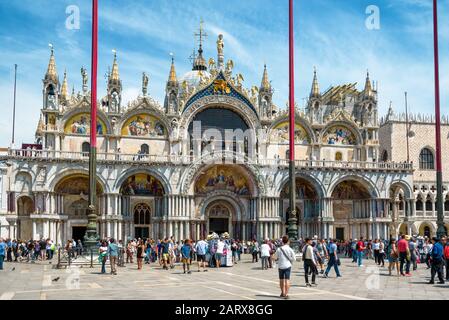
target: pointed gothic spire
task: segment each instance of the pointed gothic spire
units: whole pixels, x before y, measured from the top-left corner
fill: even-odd
[[[367,71],[367,75],[365,84],[364,93],[365,97],[372,97],[373,93],[373,91],[370,79],[369,72],[370,71]]]
[[[317,78],[317,72],[315,67],[314,69],[314,75],[311,92],[310,95],[311,98],[316,98],[320,97],[320,93],[319,86]]]
[[[270,90],[271,88],[271,84],[269,80],[266,64],[265,63],[264,68],[263,76],[261,84],[261,89]]]
[[[68,90],[67,73],[65,69],[64,74],[64,78],[63,83],[61,89],[61,96],[63,99],[67,99],[68,94]]]
[[[114,59],[111,73],[110,78],[110,80],[116,81],[120,81],[118,65],[117,60],[117,53],[115,49],[113,51],[114,55]]]
[[[57,83],[57,75],[55,59],[54,54],[54,50],[53,45],[50,44],[51,52],[51,54],[47,70],[45,77],[45,80],[50,80],[54,82],[55,83]]]
[[[169,76],[168,82],[171,83],[176,83],[177,81],[177,77],[175,67],[174,61],[174,57],[173,54],[171,54],[172,60]]]

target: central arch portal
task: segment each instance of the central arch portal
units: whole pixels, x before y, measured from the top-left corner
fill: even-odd
[[[233,233],[233,217],[235,217],[235,210],[232,204],[226,200],[217,200],[212,202],[207,206],[205,211],[207,219],[207,233],[215,232],[219,235],[223,233],[228,232],[232,237]]]

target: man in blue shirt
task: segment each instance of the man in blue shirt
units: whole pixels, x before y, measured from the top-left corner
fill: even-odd
[[[118,247],[113,238],[111,238],[108,247],[108,251],[111,267],[111,274],[116,275],[117,275],[116,268],[117,261],[118,257]]]
[[[206,266],[206,256],[208,247],[208,243],[204,240],[204,237],[201,237],[201,240],[197,242],[196,246],[195,247],[198,264],[198,272],[200,272],[200,268],[202,265],[203,269],[203,273],[207,271]]]
[[[433,246],[430,256],[431,258],[431,280],[427,283],[430,284],[434,284],[435,273],[436,274],[438,274],[439,282],[437,283],[442,284],[446,283],[445,282],[443,276],[443,246],[438,238],[435,237],[431,239]]]
[[[337,246],[334,239],[330,239],[330,243],[328,247],[329,260],[327,268],[324,274],[324,278],[328,278],[328,274],[333,265],[337,277],[341,277],[338,266]]]
[[[191,274],[190,267],[190,259],[191,249],[190,240],[188,239],[186,239],[181,249],[182,260],[184,273],[185,275],[186,271],[186,266],[187,268],[188,274]]]
[[[0,270],[3,270],[3,263],[5,256],[7,248],[7,246],[4,242],[3,238],[0,238]]]

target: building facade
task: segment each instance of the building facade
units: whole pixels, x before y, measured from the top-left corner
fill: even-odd
[[[243,84],[243,75],[233,73],[234,61],[225,59],[223,35],[217,38],[217,56],[206,61],[201,45],[188,73],[178,78],[173,58],[168,74],[165,99],[162,105],[148,95],[148,75],[142,74],[142,94],[126,106],[122,104],[122,86],[116,54],[108,79],[107,93],[98,103],[98,153],[97,157],[98,231],[100,236],[125,240],[130,237],[160,238],[174,235],[176,239],[198,238],[212,232],[229,232],[232,237],[244,240],[279,237],[286,233],[289,208],[288,171],[288,114],[273,103],[273,92],[266,65],[262,71],[262,84],[246,89]],[[376,91],[367,74],[364,88],[360,92],[355,83],[332,87],[321,93],[316,71],[306,109],[296,108],[296,130],[295,139],[298,233],[300,237],[315,235],[343,239],[354,237],[385,238],[404,230],[414,233],[435,232],[435,211],[415,210],[421,196],[423,205],[427,209],[427,194],[415,189],[425,185],[431,188],[433,179],[430,171],[423,171],[423,180],[416,179],[418,160],[408,164],[402,157],[401,124],[390,115],[383,123],[379,121]],[[83,89],[77,94],[68,92],[67,74],[60,83],[55,57],[53,50],[43,82],[43,103],[36,134],[36,145],[20,149],[9,149],[0,156],[0,206],[1,236],[24,239],[49,237],[61,244],[68,239],[82,239],[87,225],[88,161],[90,122],[90,95],[86,70],[82,69]],[[423,222],[428,229],[421,229]]]

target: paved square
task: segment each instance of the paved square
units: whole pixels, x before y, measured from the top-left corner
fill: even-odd
[[[5,263],[5,269],[0,274],[0,300],[20,299],[47,300],[70,299],[146,299],[241,300],[266,300],[279,299],[277,269],[261,270],[260,263],[251,263],[250,255],[243,255],[242,260],[232,268],[208,269],[208,272],[197,272],[197,263],[192,266],[192,274],[183,274],[181,265],[177,264],[174,270],[164,271],[158,264],[144,265],[143,270],[138,271],[136,265],[126,264],[126,267],[118,267],[118,275],[100,274],[100,268],[84,268],[55,269],[52,265],[45,263]],[[341,270],[343,277],[337,279],[331,270],[329,279],[324,279],[320,275],[317,279],[318,287],[306,288],[301,262],[295,262],[292,278],[291,299],[303,300],[320,299],[335,299],[414,300],[418,299],[431,300],[449,299],[449,284],[441,285],[426,285],[430,275],[424,264],[420,264],[417,271],[410,278],[389,276],[387,268],[378,268],[372,260],[365,261],[365,267],[359,268],[348,259],[342,258]]]

